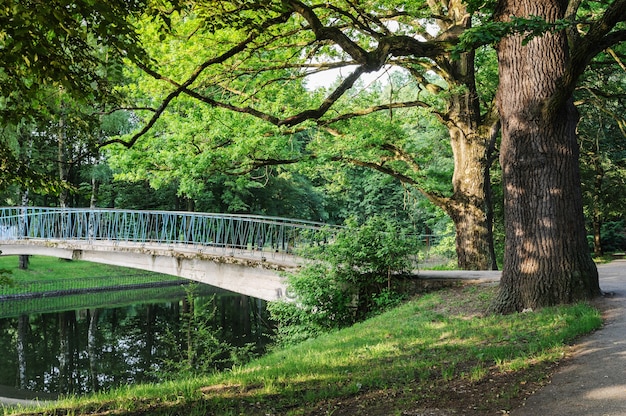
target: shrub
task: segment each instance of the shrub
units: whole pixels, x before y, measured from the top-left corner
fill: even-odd
[[[417,246],[416,242],[397,230],[391,222],[379,217],[372,217],[365,224],[358,226],[354,220],[347,221],[346,226],[332,238],[332,242],[311,248],[304,254],[312,260],[298,272],[288,276],[288,283],[291,292],[295,294],[296,301],[291,303],[283,301],[270,303],[268,306],[272,319],[278,323],[277,337],[279,343],[286,344],[298,342],[336,328],[345,327],[397,304],[402,296],[396,292],[393,283],[396,277],[406,274],[414,265],[412,258]]]
[[[607,222],[602,225],[601,238],[603,248],[605,252],[609,252],[626,251],[626,225],[624,220],[619,221]]]
[[[9,269],[0,269],[0,287],[2,286],[6,286],[11,287],[15,286],[15,282],[11,276],[13,272]]]

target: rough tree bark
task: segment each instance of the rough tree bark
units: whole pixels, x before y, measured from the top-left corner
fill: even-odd
[[[502,123],[502,140],[500,160],[503,171],[505,230],[506,241],[502,280],[495,306],[496,311],[505,313],[588,299],[600,294],[597,270],[591,258],[587,244],[582,206],[576,130],[578,115],[571,99],[552,99],[563,92],[561,81],[570,57],[565,32],[545,33],[524,44],[523,34],[512,35],[503,39],[498,46],[500,81],[497,100]],[[551,21],[564,17],[568,3],[561,0],[528,1],[518,0],[501,0],[498,14],[504,21],[511,16],[525,17],[539,16]]]
[[[475,51],[468,51],[454,58],[449,55],[444,55],[435,60],[440,68],[439,74],[444,77],[449,86],[450,93],[446,112],[442,119],[449,132],[454,161],[454,171],[452,180],[453,194],[449,199],[431,199],[449,215],[455,225],[457,262],[459,268],[465,270],[480,270],[497,269],[492,229],[492,219],[489,215],[492,203],[490,199],[490,177],[489,173],[491,165],[489,154],[493,126],[497,124],[498,116],[491,110],[482,115],[476,86]],[[450,1],[448,5],[447,19],[442,19],[438,24],[442,33],[451,33],[471,28],[471,17],[462,1]],[[433,13],[439,13],[435,6]]]
[[[459,59],[451,62],[450,73],[458,83],[458,88],[466,92],[454,94],[450,97],[446,123],[450,134],[450,142],[454,159],[454,171],[452,180],[453,195],[441,205],[454,222],[456,234],[456,249],[458,268],[465,270],[480,270],[497,269],[493,239],[491,220],[488,215],[491,203],[488,197],[490,186],[489,172],[490,166],[488,154],[490,139],[485,124],[489,122],[482,119],[475,82],[474,52],[462,54]]]

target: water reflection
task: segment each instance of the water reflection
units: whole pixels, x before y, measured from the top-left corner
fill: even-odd
[[[81,394],[110,388],[116,386],[141,382],[161,381],[166,375],[164,371],[175,369],[178,361],[189,358],[190,342],[194,342],[192,331],[197,332],[201,325],[219,340],[220,344],[226,343],[236,346],[252,346],[254,350],[261,351],[268,339],[269,333],[266,323],[267,312],[263,301],[202,286],[201,290],[195,289],[192,297],[182,288],[134,290],[130,293],[111,293],[92,295],[94,306],[31,314],[23,312],[25,308],[24,301],[3,301],[0,313],[10,310],[21,310],[18,316],[0,317],[0,385],[11,386],[36,392]],[[110,297],[110,303],[119,303],[120,295],[135,297],[130,303],[110,308],[99,306],[106,303],[106,296]],[[29,300],[34,310],[51,309],[51,299]],[[202,364],[206,366],[224,364],[223,357],[218,354],[211,357],[215,362]],[[85,300],[76,295],[76,303],[84,304]],[[210,322],[200,323],[205,317],[211,317]],[[23,302],[12,307],[9,302]],[[165,290],[167,299],[162,298]]]

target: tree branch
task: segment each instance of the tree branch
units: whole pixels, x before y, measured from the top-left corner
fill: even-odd
[[[154,114],[145,126],[128,141],[117,139],[113,139],[106,141],[100,145],[102,147],[114,143],[119,143],[129,148],[133,146],[136,141],[150,130],[172,101],[182,93],[188,91],[188,89],[207,68],[218,63],[222,63],[245,49],[252,40],[259,36],[259,31],[253,31],[247,38],[219,56],[208,60],[199,65],[186,80],[183,84],[178,84],[144,65],[140,63],[136,64],[144,71],[155,78],[165,80],[176,86],[176,89],[168,94],[159,107],[155,110]],[[265,22],[261,27],[264,29],[285,21],[291,15],[286,13]]]
[[[611,32],[619,22],[626,21],[626,0],[615,0],[607,9],[599,20],[592,23],[586,35],[577,39],[572,46],[570,65],[563,77],[563,88],[553,98],[547,105],[550,107],[560,106],[564,100],[571,96],[574,90],[576,83],[591,61],[599,52],[619,42],[626,40],[626,31]]]
[[[609,54],[622,69],[622,70],[626,71],[626,66],[623,61],[617,53],[611,48],[608,48],[606,49]]]
[[[312,8],[299,1],[284,1],[288,6],[306,20],[318,41],[331,40],[338,44],[339,47],[347,53],[355,60],[359,62],[368,62],[368,53],[346,35],[338,28],[334,27],[325,27],[319,18]]]
[[[361,75],[365,72],[365,68],[363,66],[359,66],[347,77],[340,84],[322,103],[317,109],[306,110],[300,113],[280,121],[278,125],[293,126],[310,119],[318,119],[325,114],[328,110],[345,92],[351,88]]]
[[[626,94],[608,94],[602,91],[595,89],[586,87],[581,89],[590,93],[593,99],[579,101],[574,104],[581,105],[590,103],[599,110],[607,115],[614,120],[623,136],[626,137],[626,119],[606,106],[604,101],[597,97],[601,97],[605,99],[618,99],[625,98]]]
[[[90,113],[93,115],[110,115],[118,111],[146,111],[155,112],[158,110],[153,107],[116,107],[112,109],[107,111],[101,111]]]
[[[626,93],[618,93],[620,94],[609,93],[605,91],[594,88],[593,88],[585,86],[578,88],[579,91],[586,91],[595,97],[601,97],[607,99],[622,99],[626,98]]]
[[[594,56],[601,51],[607,49],[616,44],[621,42],[626,41],[626,30],[619,31],[613,32],[605,36],[601,42],[599,42],[593,50],[595,52]]]
[[[171,84],[174,88],[163,100],[158,108],[152,109],[153,115],[144,126],[127,141],[120,139],[112,139],[101,144],[103,146],[113,143],[120,143],[130,148],[136,141],[150,130],[172,102],[182,93],[215,107],[227,109],[236,112],[248,114],[278,126],[292,127],[308,120],[319,120],[351,88],[362,74],[378,70],[384,66],[390,56],[405,56],[434,57],[445,52],[449,41],[420,41],[410,36],[394,35],[389,31],[384,34],[372,34],[377,41],[376,48],[371,51],[367,51],[345,33],[341,27],[324,25],[315,11],[314,7],[327,7],[337,13],[342,11],[333,6],[309,6],[299,0],[285,0],[283,3],[288,11],[255,27],[247,38],[221,55],[208,60],[197,66],[184,82],[175,81],[142,64],[138,64],[142,70],[156,79]],[[308,29],[315,35],[315,42],[322,43],[330,40],[352,58],[353,64],[358,65],[316,108],[307,109],[283,119],[249,106],[235,105],[225,100],[221,100],[201,94],[192,88],[202,73],[210,66],[223,63],[227,60],[247,50],[252,52],[260,46],[253,45],[256,39],[274,25],[286,22],[294,12],[307,21]],[[322,125],[386,109],[414,106],[427,106],[417,101],[410,103],[397,103],[373,107],[341,116],[329,121],[324,121]],[[356,18],[346,11],[341,16],[348,17],[353,24],[357,21],[363,26],[367,26],[366,22],[360,22],[360,19],[374,19],[374,24],[383,24],[375,18],[360,14]],[[256,70],[260,73],[271,70],[295,68],[296,64],[284,64]],[[345,65],[347,61],[335,65],[331,64],[317,65],[322,68]],[[259,43],[266,46],[274,41],[267,41]],[[292,33],[301,32],[300,28],[287,32]],[[299,68],[306,68],[308,64],[301,64]]]
[[[375,38],[379,38],[383,35],[377,32],[367,25],[363,23],[357,18],[348,12],[338,7],[328,3],[326,7],[334,11],[338,14],[347,18],[355,28],[357,28],[362,32],[371,36]],[[360,16],[364,17],[363,13],[356,8],[355,9]],[[384,28],[383,24],[379,25]],[[367,18],[364,19],[368,20]]]
[[[388,175],[397,179],[403,183],[408,184],[413,186],[428,199],[436,205],[444,209],[449,206],[450,198],[444,196],[433,192],[429,192],[422,188],[417,180],[401,173],[396,171],[387,165],[380,163],[369,162],[347,157],[337,157],[332,160],[339,161],[343,161],[348,162],[356,166],[366,167]]]
[[[346,113],[331,119],[320,120],[319,125],[324,126],[332,124],[337,122],[342,121],[361,116],[371,114],[375,112],[401,108],[410,108],[414,107],[431,108],[432,106],[422,101],[411,101],[407,102],[403,102],[391,103],[374,106],[349,113]]]

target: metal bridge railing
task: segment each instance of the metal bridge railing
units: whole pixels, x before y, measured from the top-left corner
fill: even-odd
[[[328,236],[330,228],[322,223],[300,220],[261,216],[161,211],[147,211],[107,209],[54,208],[32,207],[0,207],[0,240],[31,239],[56,240],[70,240],[128,242],[147,244],[181,244],[229,249],[267,251],[278,253],[289,253],[298,247],[318,243]]]

